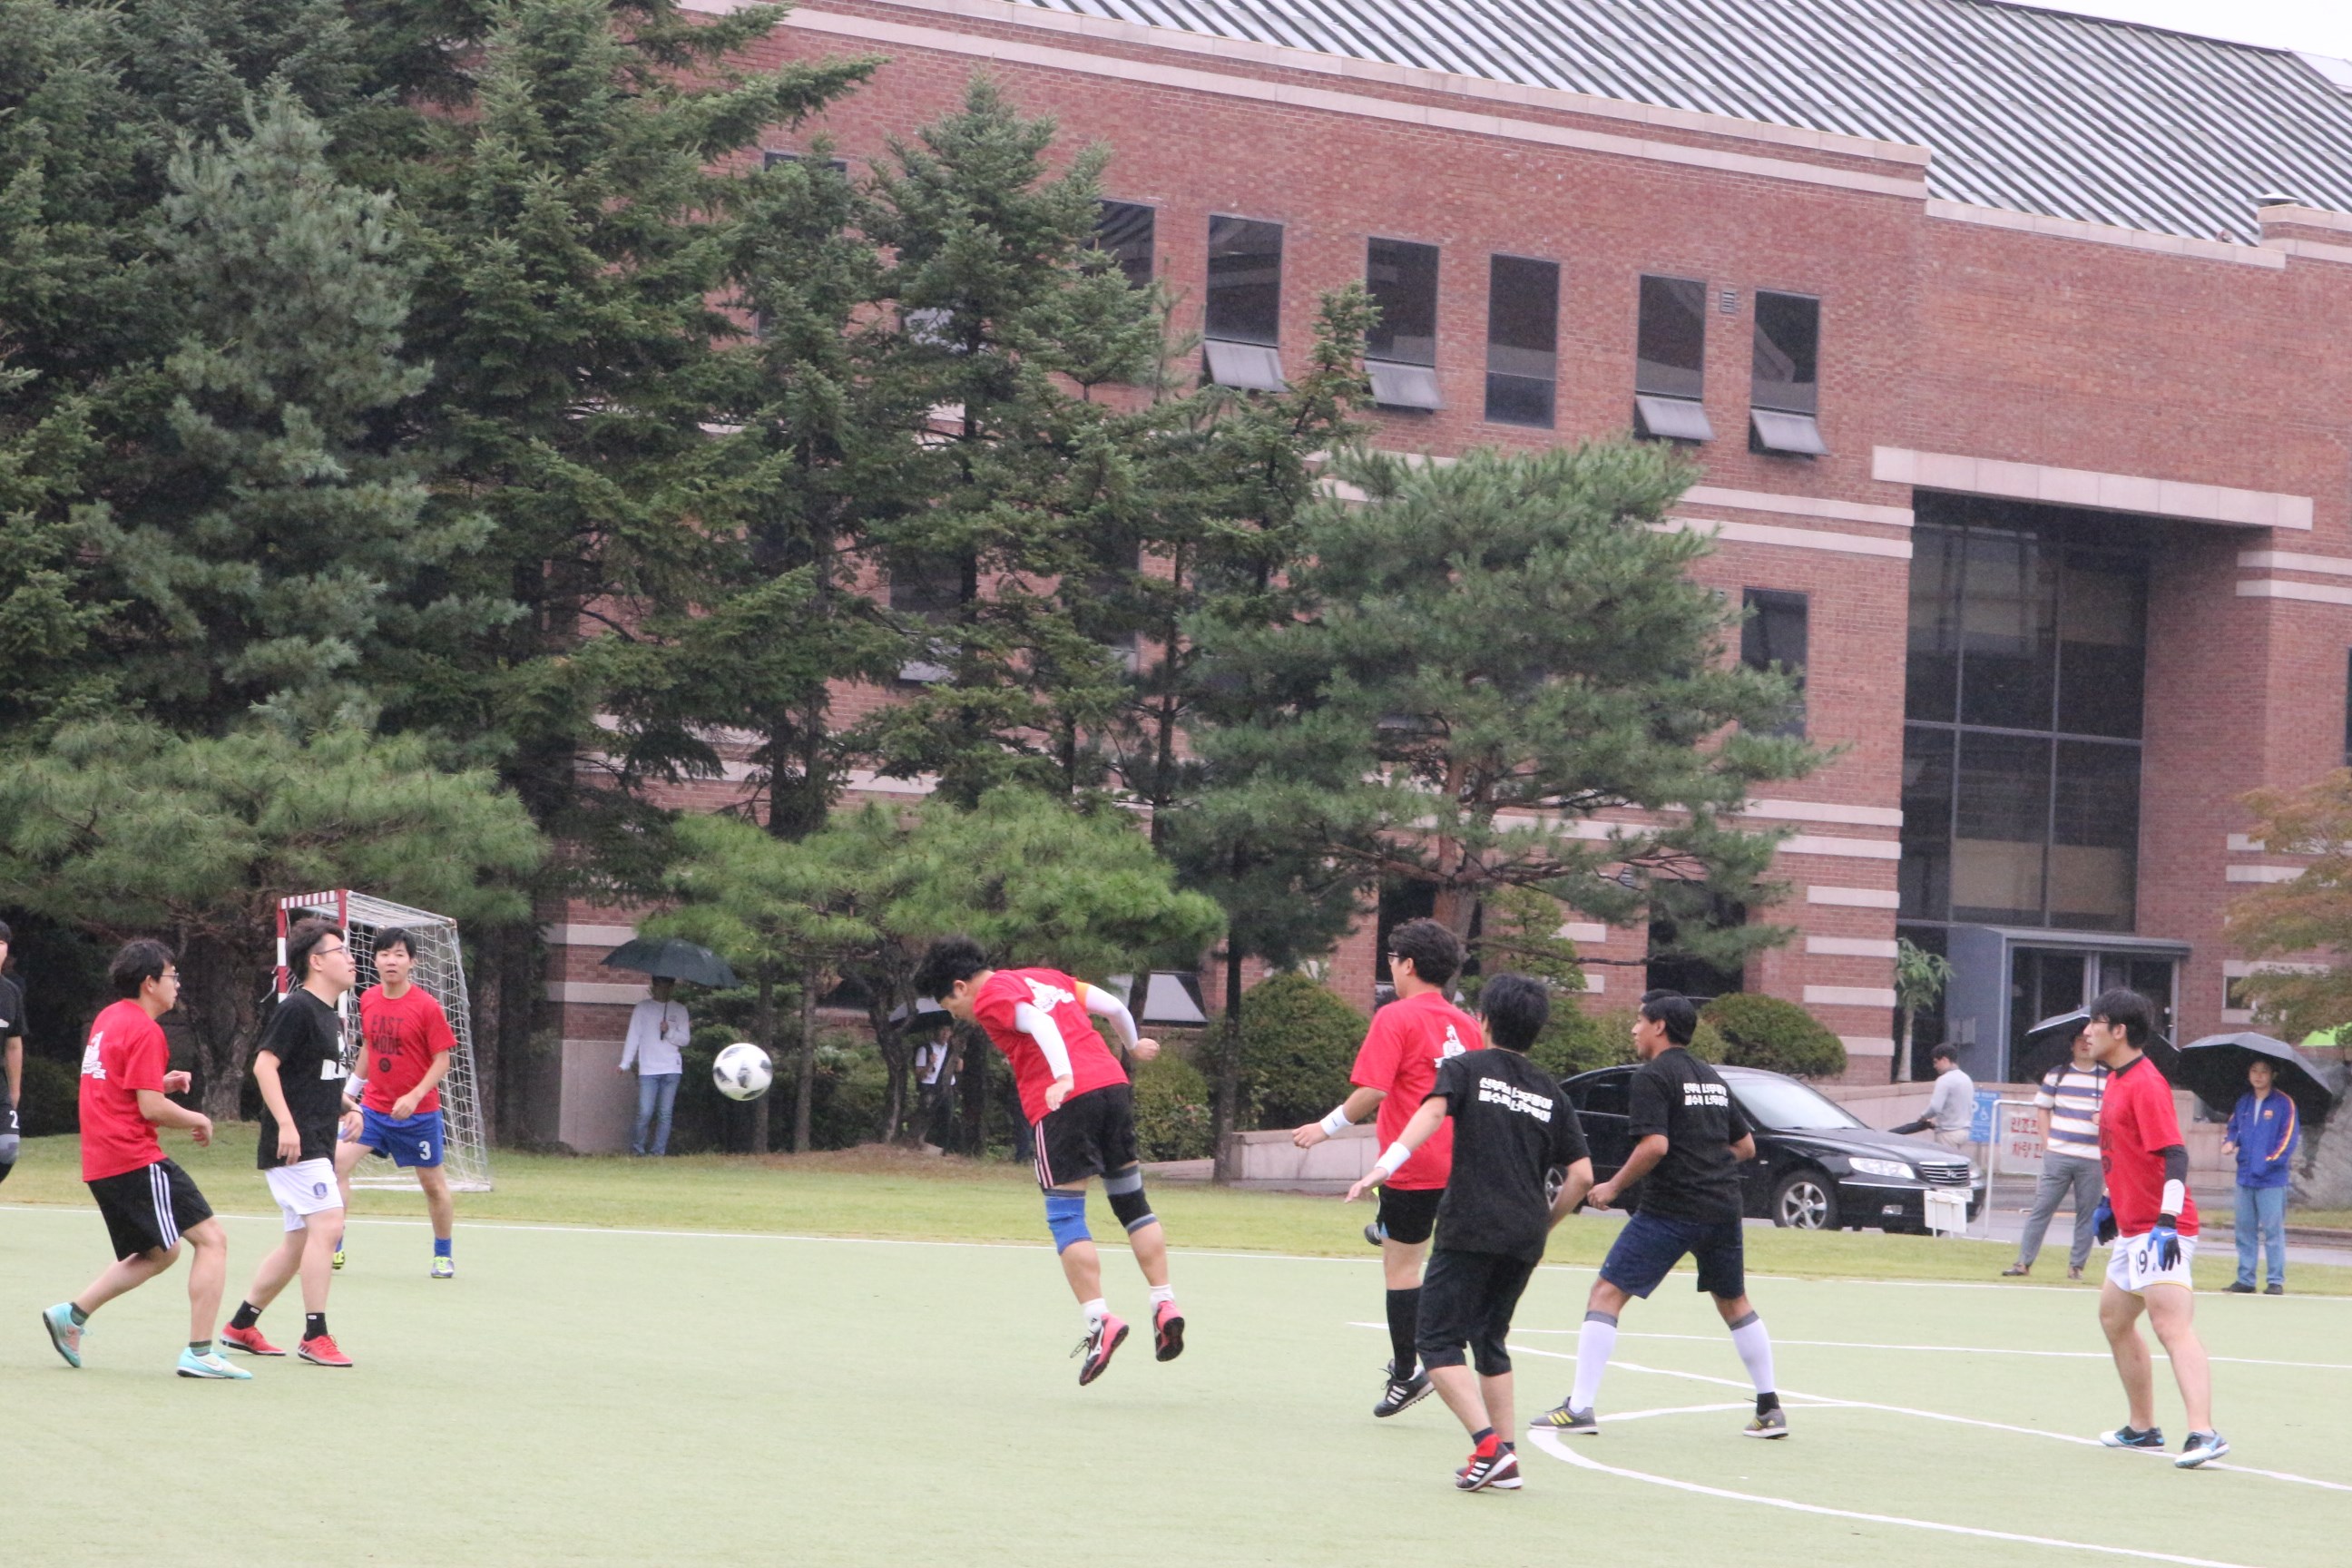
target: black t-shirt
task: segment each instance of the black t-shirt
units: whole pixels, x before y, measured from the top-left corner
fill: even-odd
[[[1451,1250],[1499,1254],[1532,1263],[1541,1260],[1549,1230],[1546,1172],[1589,1156],[1579,1119],[1554,1079],[1517,1052],[1493,1047],[1446,1058],[1439,1066],[1430,1096],[1443,1096],[1454,1124],[1451,1172],[1437,1214],[1437,1244]]]
[[[301,1137],[301,1161],[332,1158],[347,1073],[341,1058],[342,1026],[339,1012],[305,988],[298,987],[278,1005],[257,1051],[272,1053],[278,1059],[281,1089],[289,1113]],[[278,1153],[278,1126],[265,1101],[262,1112],[257,1165],[265,1171],[284,1164]]]
[[[1717,1071],[1681,1047],[1670,1047],[1632,1075],[1629,1132],[1634,1140],[1663,1133],[1670,1142],[1667,1152],[1641,1183],[1639,1212],[1664,1218],[1707,1222],[1739,1219],[1743,1206],[1737,1159],[1730,1147],[1753,1131]]]

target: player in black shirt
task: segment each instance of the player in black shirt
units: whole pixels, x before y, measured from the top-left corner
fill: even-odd
[[[297,984],[278,1004],[255,1054],[254,1072],[264,1106],[256,1162],[285,1218],[285,1240],[261,1262],[247,1297],[220,1336],[224,1348],[260,1356],[284,1355],[257,1329],[259,1314],[297,1275],[300,1276],[306,1321],[298,1353],[308,1362],[334,1368],[352,1365],[328,1332],[325,1313],[334,1246],[342,1230],[342,1203],[333,1163],[342,1117],[356,1109],[347,1097],[341,1016],[336,1004],[356,981],[356,964],[341,931],[324,920],[305,919],[287,934],[287,964]]]
[[[1512,1365],[1505,1342],[1515,1308],[1544,1251],[1549,1230],[1575,1207],[1591,1184],[1591,1167],[1578,1118],[1555,1080],[1524,1056],[1549,1017],[1549,997],[1540,982],[1505,973],[1488,980],[1479,999],[1489,1047],[1445,1058],[1423,1105],[1372,1169],[1347,1195],[1350,1201],[1393,1173],[1450,1116],[1454,1121],[1451,1174],[1436,1213],[1436,1242],[1420,1294],[1416,1351],[1439,1394],[1471,1435],[1475,1451],[1454,1478],[1460,1490],[1516,1489],[1521,1485],[1515,1448],[1501,1434],[1514,1431]],[[1567,1173],[1556,1196],[1547,1194],[1547,1175],[1556,1168]],[[1465,1342],[1476,1372],[1465,1365]]]
[[[1625,1188],[1642,1182],[1639,1209],[1616,1237],[1591,1293],[1580,1336],[1574,1387],[1567,1401],[1534,1423],[1580,1436],[1598,1432],[1593,1405],[1617,1335],[1618,1316],[1629,1298],[1646,1298],[1685,1254],[1696,1258],[1698,1289],[1711,1293],[1757,1392],[1756,1415],[1744,1435],[1766,1439],[1786,1436],[1789,1427],[1776,1391],[1769,1339],[1746,1293],[1739,1163],[1754,1157],[1753,1132],[1719,1075],[1686,1050],[1698,1019],[1690,999],[1670,992],[1654,990],[1643,996],[1632,1037],[1643,1068],[1633,1076],[1630,1131],[1638,1142],[1622,1170],[1592,1190],[1587,1201],[1595,1208],[1611,1206]]]
[[[16,978],[0,974],[0,1181],[5,1181],[18,1156],[20,1142],[16,1104],[21,1097],[23,989]],[[5,970],[13,932],[5,921],[0,921],[0,970]]]

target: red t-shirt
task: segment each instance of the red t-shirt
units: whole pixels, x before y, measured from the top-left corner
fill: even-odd
[[[1350,1073],[1352,1083],[1386,1091],[1376,1116],[1377,1137],[1383,1149],[1393,1143],[1421,1106],[1434,1082],[1438,1065],[1446,1058],[1484,1047],[1483,1035],[1475,1020],[1433,990],[1391,1002],[1376,1012]],[[1444,1189],[1450,1174],[1453,1120],[1444,1120],[1387,1183],[1402,1190]]]
[[[2121,1237],[2138,1237],[2151,1230],[2158,1218],[2165,1177],[2161,1149],[2182,1144],[2171,1085],[2146,1056],[2109,1074],[2100,1107],[2099,1138],[2109,1200]],[[2185,1194],[2178,1218],[2178,1233],[2194,1237],[2200,1226],[2193,1199]]]
[[[364,1106],[389,1114],[397,1100],[422,1080],[437,1054],[454,1050],[456,1041],[442,1005],[429,992],[413,983],[398,1000],[386,996],[381,985],[369,987],[360,997],[360,1009],[365,1068]],[[415,1114],[425,1114],[440,1109],[440,1098],[437,1087],[419,1099]]]
[[[1084,984],[1066,973],[1043,968],[997,970],[981,988],[975,1001],[975,1017],[1013,1068],[1025,1118],[1034,1125],[1048,1113],[1044,1097],[1055,1076],[1040,1047],[1013,1020],[1017,1006],[1033,1004],[1050,1017],[1066,1044],[1073,1075],[1072,1097],[1097,1089],[1129,1082],[1126,1073],[1101,1037],[1083,1006]]]
[[[138,1089],[163,1091],[169,1054],[165,1034],[137,1000],[124,999],[109,1005],[94,1020],[86,1046],[78,1093],[83,1180],[89,1182],[142,1169],[163,1159],[154,1125],[139,1111]]]

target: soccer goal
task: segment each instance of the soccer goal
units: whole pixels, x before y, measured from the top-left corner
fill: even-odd
[[[284,897],[278,906],[277,993],[282,999],[292,983],[286,963],[287,934],[291,923],[315,914],[341,926],[358,969],[358,985],[341,1000],[347,1064],[356,1058],[361,1044],[357,1016],[358,992],[378,982],[373,942],[378,931],[402,927],[417,939],[413,981],[434,995],[443,1005],[456,1040],[449,1071],[438,1087],[445,1121],[445,1168],[453,1190],[479,1193],[492,1188],[488,1143],[472,1044],[470,1009],[457,923],[454,919],[346,889]],[[353,1170],[352,1186],[365,1189],[416,1189],[415,1175],[381,1160],[368,1159]]]

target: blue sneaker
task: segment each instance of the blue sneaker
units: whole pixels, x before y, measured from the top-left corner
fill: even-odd
[[[183,1378],[225,1380],[251,1380],[252,1373],[226,1363],[215,1350],[200,1353],[184,1347],[176,1366],[177,1374]]]
[[[42,1321],[54,1347],[69,1366],[79,1369],[82,1365],[80,1348],[85,1327],[73,1322],[72,1306],[69,1301],[44,1310]]]

